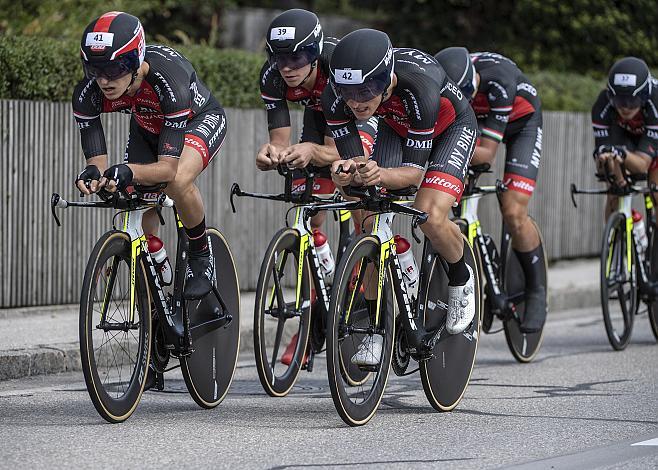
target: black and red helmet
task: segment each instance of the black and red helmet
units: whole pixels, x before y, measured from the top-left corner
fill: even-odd
[[[86,27],[82,36],[80,50],[85,76],[91,79],[101,76],[111,79],[115,79],[128,73],[135,73],[144,61],[145,51],[145,36],[143,28],[138,18],[124,12],[113,11],[104,14],[92,22]]]

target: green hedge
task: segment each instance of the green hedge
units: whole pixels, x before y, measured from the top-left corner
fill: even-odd
[[[0,98],[60,101],[69,101],[74,86],[82,77],[82,69],[79,57],[79,42],[69,40],[58,40],[40,37],[12,37],[0,36]],[[222,50],[200,46],[175,46],[183,54],[193,63],[198,74],[225,107],[262,107],[258,84],[258,75],[264,60],[264,55],[235,50]]]
[[[65,41],[39,37],[5,37],[0,37],[0,98],[61,101],[69,101],[73,87],[82,76],[77,41]],[[264,59],[264,55],[235,50],[220,50],[203,46],[176,46],[192,63],[202,79],[226,107],[262,107],[258,86],[258,75]],[[545,110],[589,111],[597,95],[604,85],[603,80],[577,74],[544,71],[527,74],[538,90]]]

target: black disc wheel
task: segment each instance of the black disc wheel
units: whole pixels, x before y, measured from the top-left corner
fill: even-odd
[[[649,266],[650,280],[654,282],[658,280],[658,231],[657,227],[653,226],[650,232],[650,240],[649,247],[647,251],[647,255],[649,262]],[[648,304],[648,314],[651,327],[654,336],[658,341],[658,298],[653,298]]]
[[[425,298],[420,300],[424,302],[423,315],[424,326],[427,331],[434,331],[439,335],[432,351],[432,358],[420,361],[420,372],[424,391],[431,405],[438,411],[449,411],[455,408],[461,400],[468,385],[473,368],[480,334],[481,306],[481,290],[479,285],[480,279],[477,263],[473,250],[464,236],[464,260],[471,268],[475,277],[476,312],[473,321],[461,334],[450,335],[445,329],[445,324],[448,306],[448,280],[446,266],[438,256],[434,254]]]
[[[610,216],[605,228],[601,253],[600,276],[600,288],[603,317],[607,336],[612,347],[616,350],[623,350],[630,341],[635,313],[637,308],[637,282],[635,265],[636,261],[632,235],[627,229],[627,220],[623,213],[615,213]]]
[[[327,326],[327,364],[329,383],[334,404],[340,416],[347,425],[358,426],[367,423],[374,415],[382,398],[388,379],[391,363],[395,323],[396,305],[392,285],[392,279],[389,268],[380,266],[380,244],[374,236],[362,235],[354,240],[344,254],[335,274]],[[371,308],[360,308],[357,301],[359,293],[373,292],[372,299],[376,298],[376,288],[380,274],[383,282],[379,306],[374,301]],[[362,345],[370,344],[370,342],[381,343],[381,348],[371,348],[370,364],[354,364],[352,358]],[[348,360],[351,366],[357,366],[365,378],[358,384],[346,378],[344,367]]]
[[[509,349],[516,360],[521,363],[531,362],[536,356],[540,349],[543,338],[544,328],[539,331],[531,333],[525,333],[520,330],[520,324],[525,316],[525,292],[526,280],[520,263],[513,249],[507,249],[507,257],[505,261],[504,276],[504,288],[509,300],[515,305],[515,316],[504,322],[504,328],[506,340]],[[548,292],[547,273],[546,261],[547,257],[544,247],[543,238],[536,222],[532,220],[539,237],[543,253],[543,264],[545,291]]]
[[[193,353],[181,358],[181,370],[190,395],[198,405],[204,408],[214,408],[224,399],[231,384],[237,363],[240,338],[240,295],[237,271],[234,260],[225,237],[216,228],[207,228],[210,248],[214,258],[215,286],[219,297],[212,291],[202,299],[186,302],[186,307],[189,314]]]
[[[132,247],[135,257],[131,257],[131,239],[125,232],[112,231],[103,235],[94,247],[86,268],[81,292],[79,325],[81,360],[84,377],[90,397],[96,409],[103,418],[112,423],[124,421],[134,412],[143,392],[150,358],[151,318],[149,293],[145,269],[137,255],[140,249],[139,241]],[[134,278],[131,284],[131,259],[134,270]]]
[[[264,389],[270,396],[279,397],[287,395],[296,381],[304,361],[308,341],[311,318],[311,279],[308,258],[305,253],[300,254],[300,236],[297,230],[287,228],[279,231],[272,239],[267,249],[261,268],[257,286],[254,316],[254,347],[256,364],[260,381]]]

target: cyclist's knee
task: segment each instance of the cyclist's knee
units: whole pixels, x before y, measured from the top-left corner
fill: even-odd
[[[527,222],[528,218],[527,206],[520,204],[511,204],[507,205],[503,205],[502,210],[503,219],[509,230],[513,233],[520,231],[524,224]]]

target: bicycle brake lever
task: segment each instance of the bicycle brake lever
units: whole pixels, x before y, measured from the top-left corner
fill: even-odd
[[[156,212],[158,216],[160,223],[160,225],[164,226],[165,225],[165,221],[162,215],[162,208],[158,206],[156,206]]]
[[[51,213],[56,222],[57,226],[61,228],[61,224],[55,210],[56,207],[60,207],[60,203],[62,202],[67,203],[60,196],[59,194],[55,193],[54,192],[51,196]],[[62,207],[67,207],[67,204]]]
[[[570,191],[572,203],[575,208],[577,208],[577,204],[575,198],[575,194],[577,191],[576,185],[573,183],[571,183],[570,187]]]
[[[234,202],[234,197],[235,195],[240,196],[241,194],[241,190],[238,184],[239,183],[233,183],[233,184],[230,191],[230,202],[232,209],[233,214],[237,213],[237,211]]]

